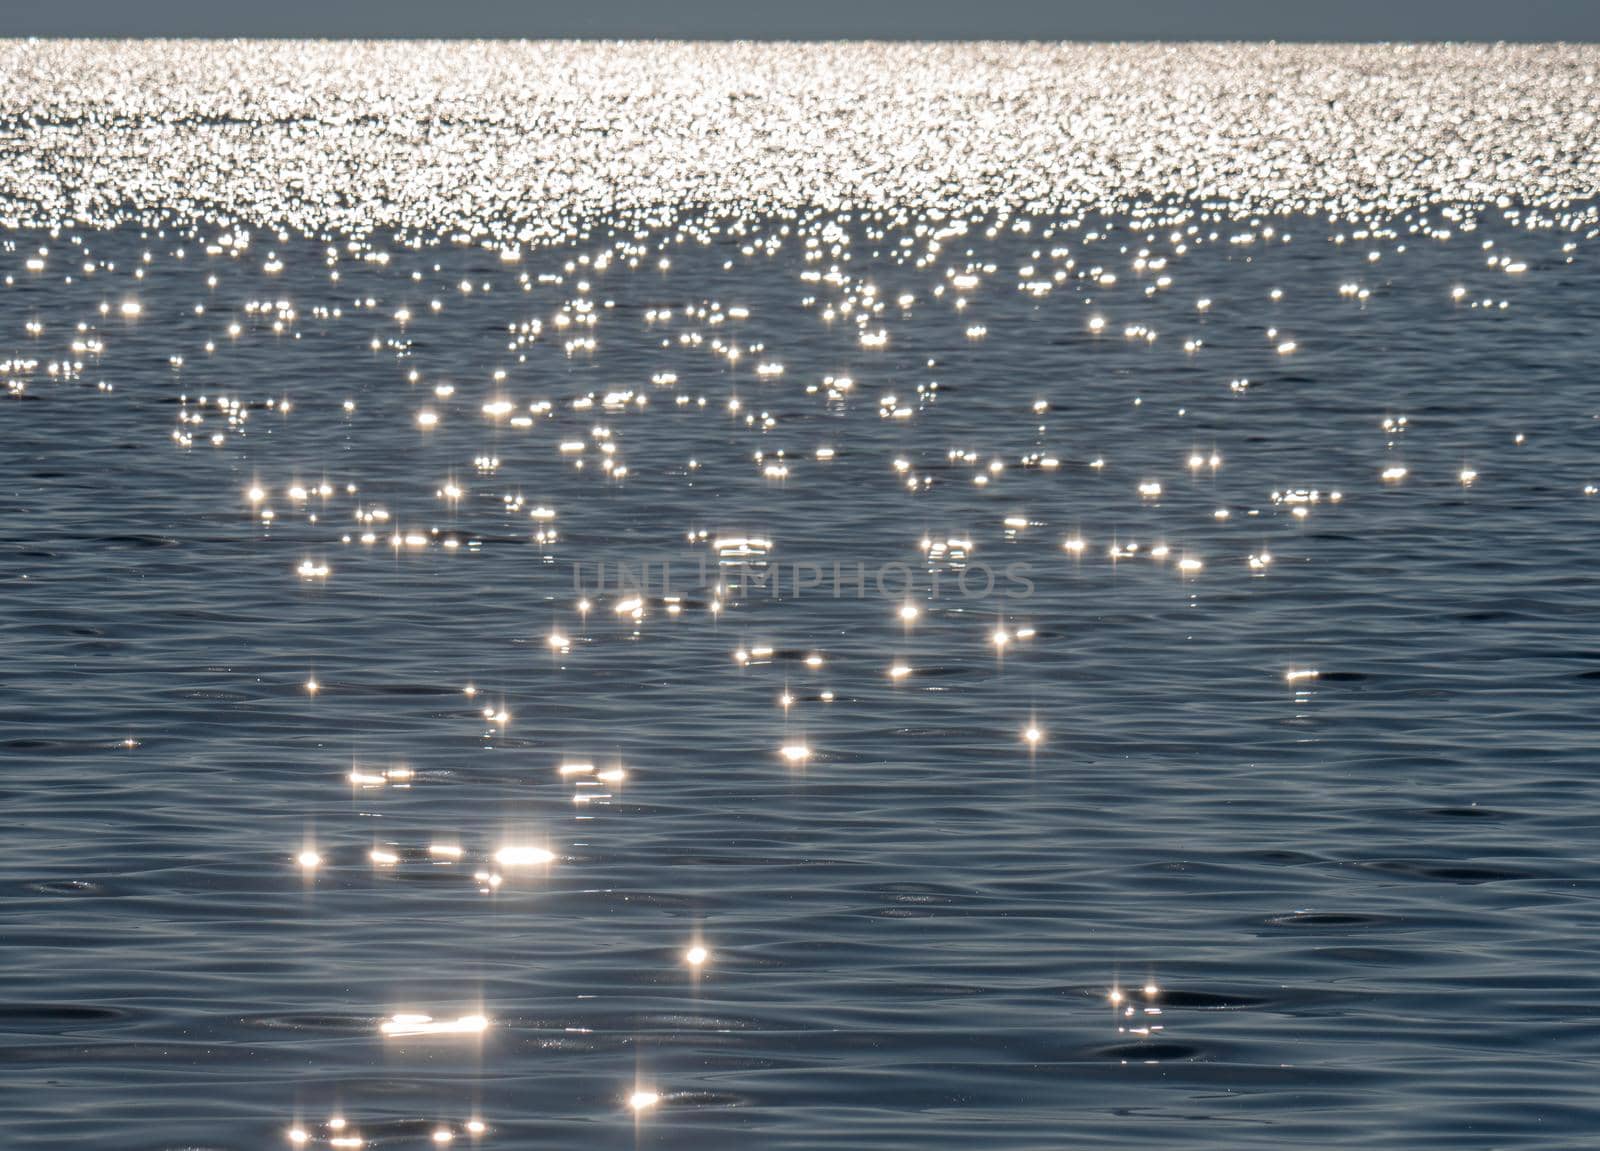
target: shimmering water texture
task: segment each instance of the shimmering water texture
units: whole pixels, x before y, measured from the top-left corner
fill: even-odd
[[[1595,749],[1600,371],[1595,50],[1570,48],[876,47],[12,43],[2,46],[0,518],[0,796],[1,1144],[29,1148],[1327,1148],[1573,1148],[1600,1133]]]

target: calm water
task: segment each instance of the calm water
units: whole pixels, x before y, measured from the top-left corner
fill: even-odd
[[[434,1147],[1576,1147],[1600,1134],[1596,690],[1600,683],[1600,429],[1593,49],[76,45],[6,44],[0,400],[1,1083],[6,1146],[80,1148]]]

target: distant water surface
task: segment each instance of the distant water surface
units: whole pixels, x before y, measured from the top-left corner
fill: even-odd
[[[6,1145],[29,1148],[834,1147],[1574,1148],[1599,1131],[1596,689],[1600,684],[1600,375],[1593,48],[153,44],[6,43],[0,270],[0,760],[0,1068]]]

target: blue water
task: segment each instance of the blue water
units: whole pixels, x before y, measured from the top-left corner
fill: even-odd
[[[1592,215],[1478,205],[1471,234],[1397,212],[1385,233],[1302,214],[1149,227],[1121,216],[987,215],[919,267],[928,229],[820,211],[658,227],[631,269],[632,222],[502,258],[497,247],[253,233],[248,248],[206,253],[230,228],[211,221],[8,227],[0,257],[8,395],[0,402],[1,1079],[5,1146],[53,1148],[378,1147],[837,1147],[1574,1148],[1600,1132],[1595,737],[1600,320]],[[671,557],[673,582],[633,588],[595,587],[596,567]],[[402,1014],[485,1019],[473,1034],[390,1035]],[[768,540],[744,566],[718,562],[717,537]],[[551,863],[520,865],[505,846],[548,849]]]

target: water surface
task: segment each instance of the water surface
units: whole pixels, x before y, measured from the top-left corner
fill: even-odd
[[[7,44],[0,505],[3,968],[0,1033],[7,1141],[22,1148],[489,1147],[1573,1147],[1597,1130],[1594,706],[1600,647],[1593,579],[1600,500],[1593,49],[50,44]]]

